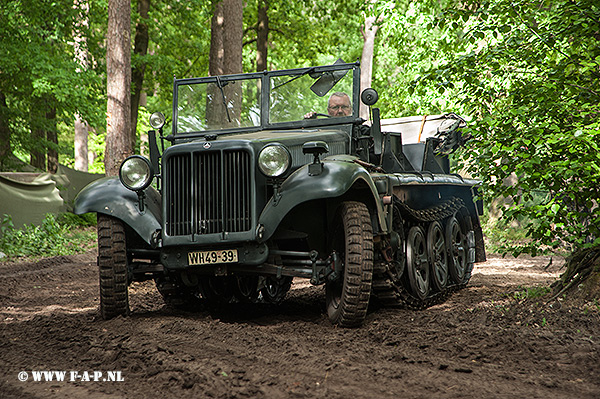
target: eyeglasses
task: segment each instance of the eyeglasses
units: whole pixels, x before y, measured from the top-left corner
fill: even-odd
[[[350,109],[350,106],[346,105],[340,105],[336,106],[328,106],[328,109],[335,110],[346,110]]]

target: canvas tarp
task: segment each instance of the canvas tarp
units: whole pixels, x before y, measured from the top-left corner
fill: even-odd
[[[92,174],[75,170],[67,167],[63,165],[59,165],[58,169],[56,174],[50,174],[51,177],[57,184],[60,194],[64,201],[66,210],[70,212],[73,210],[74,199],[81,190],[90,183],[100,178],[104,177],[104,174]]]
[[[398,132],[402,133],[402,144],[407,144],[423,142],[430,137],[435,137],[440,131],[444,131],[458,121],[463,128],[465,124],[463,119],[452,113],[437,115],[411,116],[407,117],[388,119],[381,119],[381,130],[384,132]]]
[[[81,189],[91,182],[104,176],[100,174],[92,174],[76,171],[60,164],[56,174],[44,173],[37,176],[31,180],[33,174],[17,174],[3,173],[0,177],[0,218],[9,214],[16,228],[30,224],[39,225],[47,213],[57,214],[63,212],[72,211],[74,199]]]
[[[47,176],[41,176],[37,178],[32,182],[27,183],[14,180],[0,176],[0,215],[10,215],[16,228],[31,224],[39,225],[47,213],[58,214],[63,206],[63,200],[60,195],[55,182]]]

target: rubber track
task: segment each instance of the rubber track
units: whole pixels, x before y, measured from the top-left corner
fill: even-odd
[[[97,230],[98,234],[98,260],[100,287],[100,306],[101,314],[104,319],[108,319],[120,315],[127,315],[129,312],[127,270],[127,261],[125,231],[124,227],[121,221],[106,215],[98,214]]]
[[[374,266],[373,285],[373,292],[384,306],[400,306],[415,310],[421,310],[426,308],[443,302],[453,293],[465,287],[470,279],[474,264],[470,264],[466,272],[464,283],[448,285],[444,291],[432,293],[428,297],[423,300],[418,298],[411,294],[409,288],[404,284],[400,278],[396,277],[392,271],[392,265],[385,262],[379,262]],[[428,223],[436,220],[441,222],[442,220],[455,214],[460,208],[464,206],[464,200],[455,197],[443,203],[427,209],[421,210],[415,210],[395,199],[395,206],[398,206],[402,215],[412,222],[412,225]]]
[[[352,327],[362,324],[366,316],[372,287],[373,269],[373,235],[369,211],[364,204],[356,202],[347,202],[342,208],[342,220],[347,222],[346,228],[349,234],[346,238],[347,252],[345,262],[344,278],[346,282],[346,289],[342,294],[340,303],[341,315],[337,323],[344,327]]]

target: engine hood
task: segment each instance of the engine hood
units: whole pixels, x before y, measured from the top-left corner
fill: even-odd
[[[236,149],[244,149],[256,154],[266,145],[276,143],[284,145],[289,151],[292,157],[293,168],[313,161],[312,156],[308,154],[303,154],[302,149],[303,144],[310,141],[323,141],[327,143],[329,148],[327,155],[347,154],[350,148],[351,125],[348,126],[337,126],[333,128],[321,129],[323,128],[288,130],[265,130],[257,132],[249,132],[226,134],[205,138],[181,141],[167,149],[164,155],[168,156],[175,153],[213,151]]]

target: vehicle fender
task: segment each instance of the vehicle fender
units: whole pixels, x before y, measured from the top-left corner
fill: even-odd
[[[105,177],[89,184],[79,193],[74,202],[74,214],[80,214],[91,212],[102,213],[120,219],[138,233],[143,240],[154,248],[156,244],[152,238],[155,232],[161,228],[161,197],[157,190],[151,187],[145,190],[144,209],[140,211],[139,199],[137,194],[123,186],[117,177]]]
[[[387,231],[387,224],[382,203],[379,198],[376,186],[367,170],[360,165],[351,161],[332,159],[323,159],[323,170],[320,174],[311,176],[308,172],[308,165],[301,167],[286,179],[277,192],[269,201],[263,210],[259,218],[259,222],[264,228],[264,234],[261,241],[269,239],[274,233],[280,223],[293,208],[304,202],[317,199],[333,198],[341,196],[347,192],[361,180],[368,186],[376,206],[377,215],[381,231]]]

